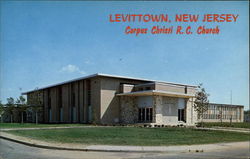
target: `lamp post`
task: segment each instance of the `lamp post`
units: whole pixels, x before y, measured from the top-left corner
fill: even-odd
[[[232,123],[232,110],[231,112],[232,106],[232,91],[231,89],[230,98],[231,107],[230,112],[230,126]]]

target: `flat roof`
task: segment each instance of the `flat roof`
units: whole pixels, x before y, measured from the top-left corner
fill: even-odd
[[[141,78],[137,78],[125,76],[113,75],[107,74],[98,73],[94,74],[78,78],[74,79],[59,83],[51,85],[50,85],[43,87],[33,90],[21,93],[24,94],[22,95],[36,91],[45,89],[61,85],[77,81],[91,78],[96,77],[104,77],[117,78],[126,79],[142,81],[151,82],[159,82],[168,84],[184,86],[194,87],[198,87],[195,85],[191,85],[176,83],[161,81],[145,79]]]
[[[237,107],[235,106],[241,107],[245,107],[242,105],[232,104],[228,104],[214,103],[209,103],[209,105],[213,105],[222,106],[228,106],[235,107],[233,106]]]

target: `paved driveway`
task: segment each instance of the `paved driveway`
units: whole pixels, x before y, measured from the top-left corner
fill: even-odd
[[[39,148],[31,147],[1,139],[0,140],[0,158],[3,159],[60,159],[115,159],[135,159],[139,158],[152,159],[152,158],[157,159],[173,158],[174,159],[185,158],[189,158],[191,159],[196,158],[200,158],[205,159],[203,158],[211,159],[209,158],[222,159],[222,158],[235,159],[241,158],[248,159],[250,156],[249,147],[235,149],[233,147],[229,149],[221,151],[215,151],[199,153],[182,153],[178,154],[170,153],[131,153],[109,152],[86,152],[72,151],[56,150],[52,150]]]

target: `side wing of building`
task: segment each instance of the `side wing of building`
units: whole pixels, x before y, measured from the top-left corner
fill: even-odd
[[[244,120],[244,106],[240,105],[219,104],[214,103],[210,103],[206,112],[204,112],[203,117],[203,122],[243,122]]]

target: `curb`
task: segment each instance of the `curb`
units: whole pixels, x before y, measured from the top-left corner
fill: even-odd
[[[33,144],[26,142],[14,139],[6,137],[0,135],[0,138],[3,139],[14,142],[25,145],[33,147],[48,149],[56,150],[60,150],[77,151],[84,151],[88,152],[86,151],[99,152],[128,152],[145,153],[153,153],[166,152],[168,151],[144,151],[146,150],[142,151],[132,150],[134,151],[130,150],[109,150],[95,149],[81,148],[83,149],[75,148],[68,148],[62,147],[50,146],[35,144]],[[186,152],[191,152],[190,150]],[[184,151],[180,151],[178,152],[183,152]],[[178,151],[175,151],[173,152],[177,152]]]

